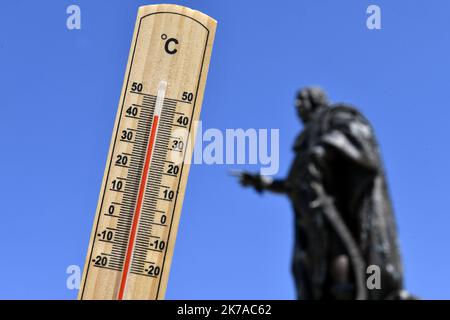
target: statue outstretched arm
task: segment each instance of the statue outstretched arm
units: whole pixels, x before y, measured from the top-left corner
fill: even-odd
[[[233,174],[238,177],[240,182],[242,186],[248,187],[249,186],[253,187],[256,191],[260,193],[266,190],[275,193],[284,194],[288,193],[290,189],[289,184],[287,180],[281,179],[274,179],[270,177],[266,176],[262,176],[258,174],[254,174],[247,172],[241,172],[237,174]]]

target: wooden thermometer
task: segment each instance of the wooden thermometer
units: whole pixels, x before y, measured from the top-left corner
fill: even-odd
[[[191,153],[194,143],[194,131],[200,112],[216,26],[216,21],[203,13],[175,5],[150,5],[139,8],[123,86],[94,222],[78,299],[164,299],[188,175]]]

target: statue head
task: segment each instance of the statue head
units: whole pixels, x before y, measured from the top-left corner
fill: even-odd
[[[312,115],[320,109],[328,107],[329,103],[325,92],[321,88],[317,87],[307,87],[298,91],[296,98],[295,105],[298,115],[301,119],[303,123],[307,123],[311,118]]]

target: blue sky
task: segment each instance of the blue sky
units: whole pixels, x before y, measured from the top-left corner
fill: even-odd
[[[333,101],[349,102],[358,106],[373,123],[381,146],[399,228],[407,289],[424,298],[441,299],[450,298],[449,255],[448,249],[450,157],[448,138],[450,134],[448,101],[450,65],[450,3],[446,1],[370,1],[356,0],[334,1],[229,1],[173,1],[204,12],[219,21],[201,117],[204,129],[251,128],[280,128],[280,176],[285,175],[292,159],[291,145],[301,127],[293,111],[293,96],[299,87],[315,83],[326,89]],[[74,299],[78,292],[66,289],[67,265],[83,265],[94,215],[138,6],[151,1],[99,1],[2,1],[0,5],[0,75],[1,111],[0,166],[2,170],[0,189],[2,208],[0,227],[0,298]],[[260,196],[250,190],[243,189],[226,173],[230,169],[258,170],[258,166],[192,165],[167,293],[168,299],[243,298],[293,299],[295,294],[290,268],[293,239],[293,215],[288,199],[273,195]],[[366,28],[366,9],[369,4],[379,4],[382,15],[382,30],[371,31]],[[81,6],[82,30],[66,29],[66,7],[72,4]]]

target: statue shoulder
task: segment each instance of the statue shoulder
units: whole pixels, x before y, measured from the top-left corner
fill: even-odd
[[[349,127],[356,125],[361,125],[372,131],[371,126],[369,122],[361,112],[352,105],[340,103],[331,106],[328,110],[325,116],[322,118],[324,122],[323,125],[328,129]]]
[[[330,119],[333,120],[346,120],[350,121],[355,120],[361,120],[367,122],[369,122],[367,120],[361,112],[355,107],[349,104],[338,103],[340,104],[335,104],[330,107],[329,110]]]
[[[373,129],[368,121],[359,110],[349,105],[339,104],[329,108],[327,115],[323,117],[322,128],[322,143],[333,147],[338,150],[348,158],[364,166],[374,169],[378,168],[380,162],[378,152],[378,146]]]

